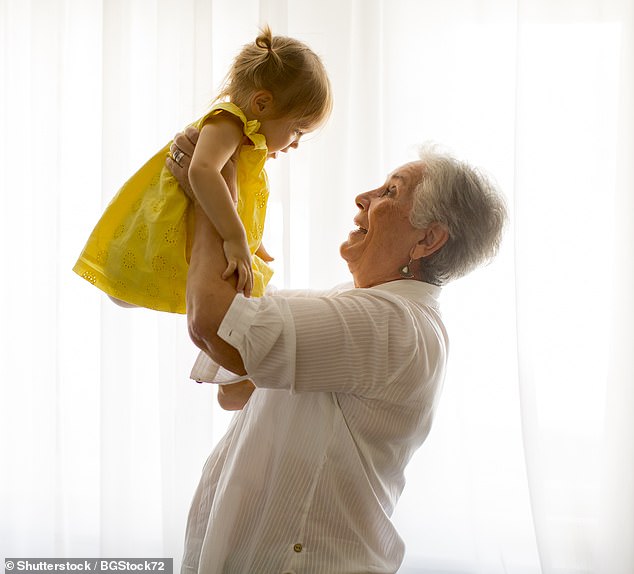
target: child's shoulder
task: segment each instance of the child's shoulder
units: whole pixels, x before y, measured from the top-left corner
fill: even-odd
[[[259,132],[260,126],[260,122],[254,119],[249,121],[243,111],[236,105],[230,102],[225,101],[223,102],[216,102],[205,115],[192,125],[201,131],[204,126],[222,124],[231,131],[231,126],[238,129],[242,135],[250,140],[254,152],[268,154],[265,137]]]
[[[241,134],[245,131],[247,124],[247,120],[240,108],[228,102],[222,102],[213,105],[209,111],[191,125],[202,131],[203,127],[210,125],[224,125],[239,130]]]
[[[205,117],[205,120],[216,117],[226,117],[231,118],[235,121],[240,122],[241,125],[246,126],[247,122],[247,119],[243,111],[236,105],[230,102],[218,102],[213,105]]]

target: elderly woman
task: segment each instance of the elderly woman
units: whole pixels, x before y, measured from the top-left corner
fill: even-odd
[[[251,380],[219,388],[219,399],[225,407],[239,409],[227,432],[208,459],[190,511],[182,571],[206,573],[299,573],[324,574],[395,573],[403,560],[405,546],[389,519],[404,486],[404,469],[429,432],[445,371],[448,341],[439,311],[438,298],[442,285],[470,271],[496,254],[506,215],[503,201],[490,183],[474,169],[447,156],[426,152],[418,160],[395,169],[380,187],[357,196],[356,227],[339,249],[352,274],[355,286],[326,293],[282,291],[253,300],[236,293],[235,282],[222,280],[222,242],[199,206],[194,206],[196,221],[187,290],[188,321],[193,341],[214,361],[231,372]],[[196,134],[177,135],[176,146],[190,157]],[[169,166],[186,186],[187,157],[181,168],[168,159]]]

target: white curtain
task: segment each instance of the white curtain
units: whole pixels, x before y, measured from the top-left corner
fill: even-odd
[[[355,194],[379,184],[389,170],[414,157],[417,144],[431,139],[493,174],[507,195],[512,219],[497,262],[444,289],[443,307],[452,342],[448,375],[434,430],[408,468],[408,483],[394,517],[408,548],[402,573],[507,574],[631,574],[634,570],[634,262],[634,2],[627,0],[97,0],[0,0],[0,302],[0,557],[173,557],[179,567],[186,514],[203,462],[231,417],[214,405],[213,389],[187,380],[194,353],[183,317],[115,307],[70,270],[100,212],[125,179],[180,128],[204,112],[237,49],[255,37],[258,25],[267,21],[275,32],[302,38],[323,56],[334,86],[335,110],[329,124],[286,158],[270,163],[272,194],[266,231],[266,247],[276,258],[276,285],[324,287],[348,279],[337,249],[353,222]]]

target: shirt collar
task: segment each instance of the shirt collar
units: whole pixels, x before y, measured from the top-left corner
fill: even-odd
[[[371,287],[371,289],[375,289],[395,294],[406,298],[435,308],[439,308],[439,304],[438,300],[443,288],[431,284],[416,280],[396,280]]]

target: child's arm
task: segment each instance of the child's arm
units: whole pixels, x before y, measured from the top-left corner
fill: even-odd
[[[223,239],[223,248],[228,265],[222,275],[225,280],[236,271],[238,275],[237,289],[244,292],[245,296],[250,296],[253,284],[251,259],[245,231],[234,204],[237,198],[233,197],[223,174],[228,175],[225,167],[232,159],[242,142],[243,134],[240,125],[229,117],[219,114],[208,121],[202,128],[193,154],[189,171],[189,180],[196,199]]]

